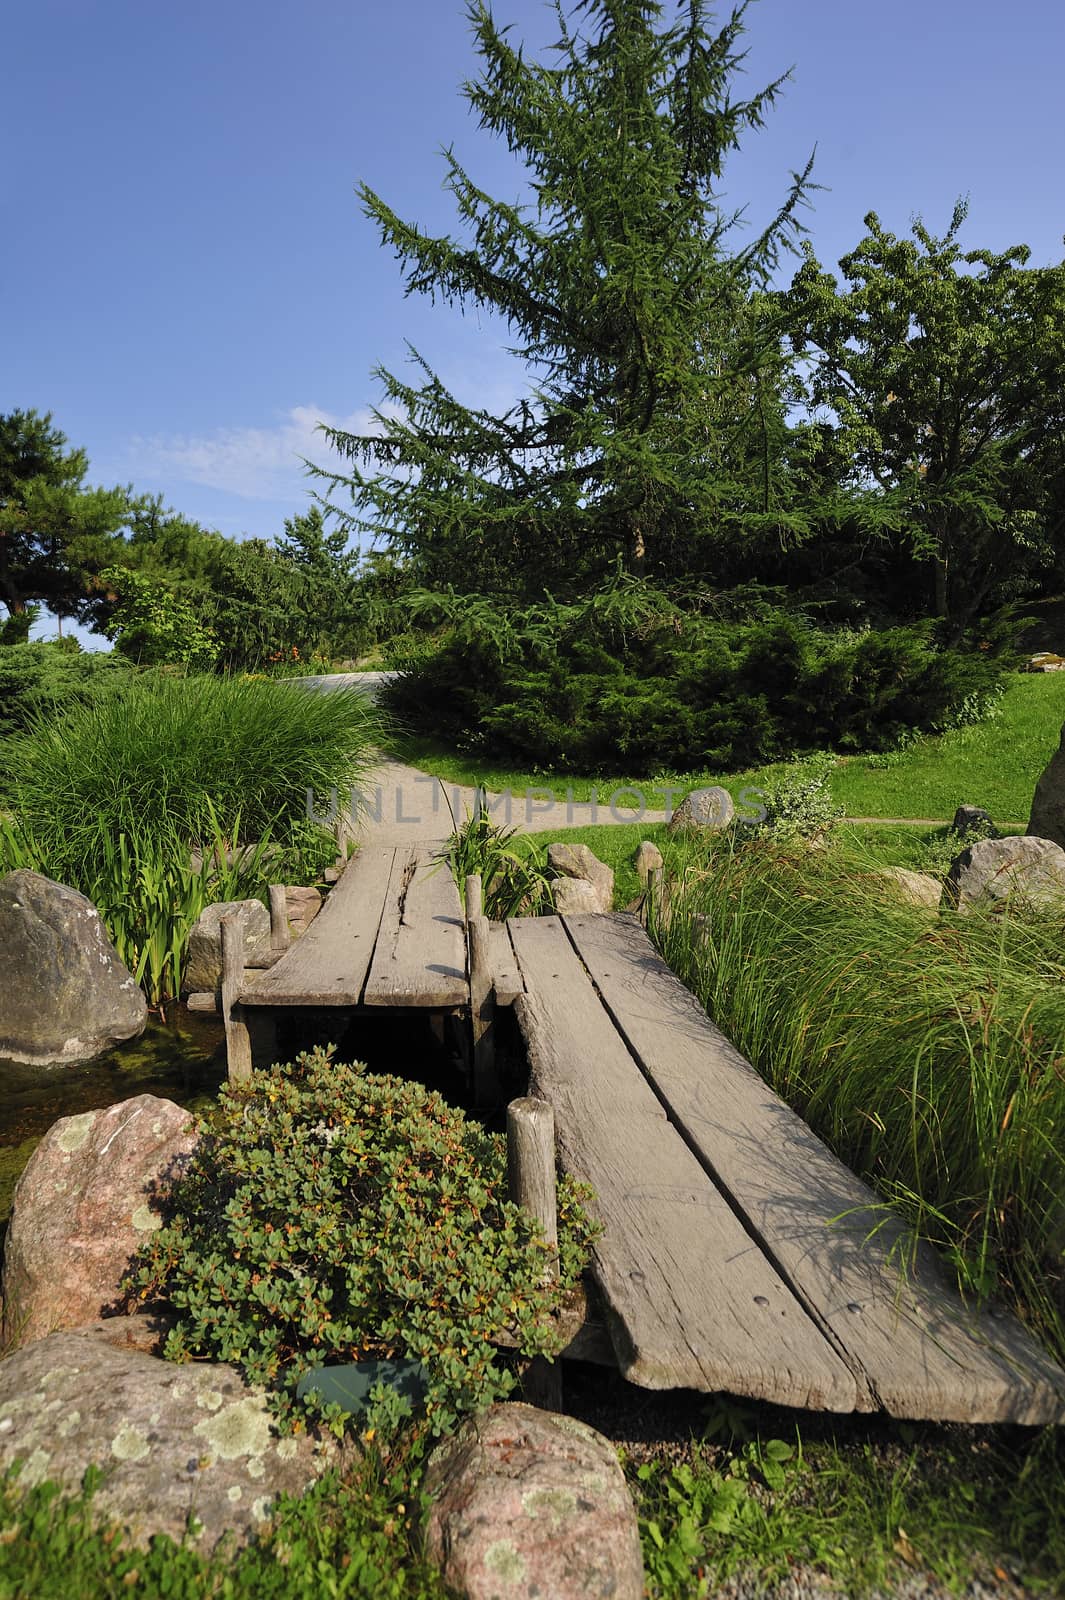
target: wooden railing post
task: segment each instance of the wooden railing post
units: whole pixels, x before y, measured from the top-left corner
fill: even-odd
[[[288,919],[285,886],[271,885],[269,889],[269,904],[271,928],[271,949],[276,954],[281,954],[289,948],[291,936]]]
[[[465,912],[467,924],[474,922],[483,915],[483,892],[481,874],[468,874],[465,879]]]
[[[482,915],[469,923],[470,1002],[473,1051],[473,1090],[475,1103],[481,1105],[490,1104],[496,1092],[494,1016],[495,1008],[491,958],[491,933],[489,921]]]
[[[555,1122],[553,1109],[547,1101],[526,1097],[511,1102],[507,1109],[507,1142],[508,1186],[511,1200],[536,1219],[550,1248],[544,1276],[554,1279],[558,1278],[556,1166],[555,1161]],[[526,1400],[542,1409],[559,1411],[562,1405],[562,1378],[559,1363],[534,1356],[522,1379]]]
[[[222,968],[221,983],[221,999],[226,1038],[228,1079],[233,1082],[245,1080],[250,1077],[252,1069],[252,1057],[250,1036],[238,998],[244,983],[244,921],[242,913],[230,913],[222,918],[220,923]]]

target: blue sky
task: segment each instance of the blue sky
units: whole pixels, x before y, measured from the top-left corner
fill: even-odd
[[[462,0],[300,0],[185,0],[177,7],[150,0],[34,0],[5,14],[2,86],[7,153],[0,188],[6,234],[0,261],[0,411],[37,406],[89,453],[92,483],[130,482],[223,533],[273,536],[309,497],[298,456],[325,457],[313,425],[321,418],[356,421],[379,396],[370,372],[375,363],[402,368],[409,338],[464,398],[506,398],[517,381],[498,324],[404,299],[397,266],[359,210],[353,189],[364,178],[406,218],[441,232],[454,224],[437,151],[448,142],[491,192],[516,199],[521,173],[502,147],[476,128],[458,88],[478,68]],[[965,241],[997,249],[1025,240],[1036,264],[1062,258],[1064,152],[1060,78],[1065,49],[1065,9],[1058,0],[755,0],[748,13],[749,89],[791,66],[795,75],[764,132],[751,138],[726,174],[729,199],[759,221],[772,213],[793,170],[817,144],[815,208],[806,219],[821,260],[832,263],[858,240],[869,209],[898,232],[918,213],[936,230],[945,226],[957,195],[971,198]],[[537,50],[553,39],[553,8],[536,0],[497,0],[494,14]]]

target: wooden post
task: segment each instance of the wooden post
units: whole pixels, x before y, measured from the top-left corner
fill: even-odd
[[[228,1077],[230,1081],[246,1080],[252,1072],[252,1059],[250,1035],[238,999],[244,980],[244,927],[242,913],[231,913],[220,920],[222,966],[221,998],[226,1037]]]
[[[495,1067],[494,1018],[495,1010],[490,948],[490,925],[487,918],[480,916],[469,924],[471,1019],[473,1051],[473,1091],[475,1105],[490,1104],[497,1090]]]
[[[276,955],[288,950],[291,937],[287,913],[287,905],[285,887],[272,884],[269,888],[269,904],[271,927],[271,948]]]
[[[512,1201],[528,1212],[537,1220],[548,1243],[556,1253],[551,1266],[551,1275],[557,1278],[557,1215],[554,1111],[549,1103],[537,1098],[525,1097],[512,1101],[507,1108],[507,1162],[509,1195]]]
[[[469,925],[483,915],[483,904],[482,879],[480,874],[471,874],[466,876],[465,883],[465,910],[466,920]]]
[[[549,1102],[525,1096],[512,1102],[507,1107],[507,1140],[508,1186],[511,1200],[536,1219],[551,1249],[544,1276],[554,1279],[558,1278],[557,1238],[557,1215],[554,1112]],[[534,1356],[521,1380],[527,1402],[543,1409],[558,1411],[562,1408],[562,1377],[559,1363]]]

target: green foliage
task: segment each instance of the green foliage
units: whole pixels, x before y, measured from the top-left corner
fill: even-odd
[[[320,695],[284,683],[147,674],[121,677],[122,692],[94,698],[50,719],[42,717],[25,733],[8,740],[10,800],[15,817],[0,828],[0,870],[26,865],[80,891],[97,905],[120,954],[154,1003],[179,992],[190,929],[206,904],[214,900],[260,896],[270,881],[308,881],[334,854],[333,840],[306,817],[306,790],[357,787],[372,758],[381,727],[370,702],[358,690]]]
[[[108,653],[85,652],[52,642],[26,642],[0,647],[0,739],[25,730],[38,718],[69,710],[92,701],[100,692],[126,683],[127,662]]]
[[[461,404],[418,351],[411,381],[378,368],[385,395],[371,435],[325,430],[350,467],[348,475],[321,473],[342,496],[336,513],[357,531],[370,531],[410,556],[424,580],[507,593],[569,592],[621,562],[629,572],[656,574],[714,570],[727,544],[757,539],[772,547],[803,537],[808,519],[790,491],[788,405],[794,386],[776,305],[762,290],[779,257],[794,241],[811,169],[795,175],[783,204],[762,230],[742,242],[731,233],[737,219],[722,202],[723,167],[746,133],[760,127],[783,85],[781,78],[745,99],[736,93],[744,5],[714,31],[702,0],[678,8],[640,3],[556,6],[560,42],[544,61],[522,51],[478,0],[468,8],[483,73],[462,92],[481,122],[524,164],[531,205],[512,204],[489,197],[447,150],[445,185],[456,203],[461,237],[434,237],[404,221],[370,188],[360,190],[364,208],[402,264],[407,291],[472,308],[486,308],[504,320],[529,375],[529,393],[502,415]]]
[[[76,886],[97,908],[119,955],[154,1006],[180,995],[191,930],[206,906],[215,902],[264,897],[268,868],[279,866],[267,836],[228,862],[226,838],[214,820],[202,863],[191,858],[188,837],[166,819],[154,823],[131,821],[123,832],[114,834],[102,817],[82,842]],[[54,851],[40,846],[26,827],[0,817],[0,874],[23,866],[65,883]]]
[[[777,839],[823,835],[843,816],[842,808],[833,799],[829,779],[838,762],[831,754],[822,754],[794,764],[766,782],[761,791],[761,803],[766,813],[759,823],[742,825],[745,832],[752,828]]]
[[[1003,672],[1001,659],[989,652],[968,654],[938,648],[927,628],[829,632],[785,611],[751,623],[723,622],[681,611],[660,594],[622,592],[616,582],[578,606],[544,605],[510,612],[466,598],[450,632],[433,653],[391,685],[385,696],[404,722],[468,750],[510,756],[533,768],[642,775],[657,771],[730,771],[808,750],[874,750],[891,746],[906,729],[938,727],[974,696],[990,692]],[[611,603],[621,598],[626,609],[612,613]]]
[[[831,1435],[813,1426],[796,1429],[793,1443],[765,1431],[775,1424],[753,1409],[754,1431],[725,1451],[696,1443],[688,1461],[647,1461],[632,1472],[651,1600],[694,1600],[726,1590],[776,1594],[777,1586],[846,1595],[851,1600],[904,1591],[916,1583],[955,1593],[996,1592],[1011,1568],[1029,1593],[1059,1593],[1065,1570],[1065,1546],[1062,1539],[1062,1449],[1052,1430],[1032,1438],[987,1437],[968,1446],[942,1430],[899,1426],[897,1437]]]
[[[559,1186],[560,1284],[544,1279],[547,1247],[534,1222],[507,1199],[505,1144],[421,1085],[334,1063],[331,1050],[317,1050],[223,1091],[218,1120],[206,1129],[175,1199],[173,1217],[148,1242],[129,1283],[133,1302],[166,1300],[180,1316],[165,1353],[174,1360],[198,1355],[236,1363],[250,1380],[273,1389],[281,1416],[300,1425],[293,1395],[303,1373],[316,1366],[379,1357],[417,1358],[430,1374],[426,1409],[433,1429],[446,1429],[460,1413],[510,1393],[515,1379],[491,1341],[512,1328],[524,1354],[554,1354],[557,1348],[550,1312],[585,1264],[590,1233],[578,1187],[563,1176]]]
[[[306,819],[306,794],[358,784],[368,770],[382,729],[372,704],[357,688],[321,694],[271,680],[155,674],[130,677],[123,691],[34,726],[30,734],[11,743],[15,806],[21,821],[54,864],[77,876],[103,825],[116,835],[137,827],[174,829],[191,842],[212,837],[215,824],[228,840],[260,838],[267,830],[282,847]]]
[[[856,493],[865,496],[864,516],[881,543],[908,557],[910,600],[920,613],[949,617],[959,633],[974,617],[1034,589],[1038,580],[1061,570],[1053,499],[1060,491],[1065,431],[1063,352],[1065,348],[1065,264],[1031,270],[1028,248],[962,251],[957,240],[968,208],[960,202],[942,239],[915,221],[912,239],[897,238],[871,212],[865,219],[868,235],[839,263],[847,287],[821,269],[811,250],[785,301],[797,319],[795,341],[810,361],[810,403],[827,417],[840,467]]]
[[[106,636],[115,642],[122,654],[144,664],[179,664],[190,670],[210,668],[214,665],[220,650],[219,640],[213,629],[201,620],[200,608],[188,597],[176,593],[148,574],[130,569],[110,567],[100,573],[100,584],[118,591],[118,598],[105,627]]]
[[[0,1595],[5,1600],[91,1600],[205,1600],[306,1600],[310,1596],[346,1596],[353,1600],[445,1600],[445,1587],[420,1550],[422,1446],[416,1435],[393,1446],[387,1460],[370,1448],[343,1479],[330,1471],[301,1498],[282,1496],[254,1545],[236,1553],[224,1549],[212,1558],[202,1555],[191,1536],[180,1544],[158,1536],[147,1551],[131,1548],[114,1527],[100,1526],[93,1512],[94,1478],[90,1476],[83,1495],[68,1501],[50,1483],[20,1492],[16,1481],[0,1479]]]
[[[786,852],[771,841],[715,851],[707,869],[690,874],[671,899],[669,926],[660,932],[666,958],[701,998],[720,1027],[825,1141],[946,1255],[966,1292],[998,1289],[1058,1354],[1065,1355],[1065,1292],[1061,1275],[1062,1220],[1065,1215],[1065,1155],[1058,1131],[1065,1113],[1065,976],[1058,924],[979,915],[937,917],[901,901],[895,888],[842,850]]]
[[[477,808],[452,833],[445,848],[445,857],[464,901],[466,876],[477,874],[482,878],[483,913],[491,919],[501,921],[516,915],[534,915],[551,910],[552,898],[545,853],[514,827],[508,828],[493,821],[479,793]]]
[[[11,614],[22,612],[31,601],[43,601],[59,616],[86,616],[93,575],[111,558],[119,530],[128,523],[133,503],[129,489],[85,488],[88,461],[84,450],[67,450],[67,438],[53,426],[51,414],[17,410],[0,417],[0,600]]]

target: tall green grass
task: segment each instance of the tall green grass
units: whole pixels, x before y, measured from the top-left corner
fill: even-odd
[[[820,852],[755,842],[717,849],[707,864],[690,868],[673,895],[668,922],[657,933],[665,956],[701,999],[718,1025],[822,1138],[946,1255],[967,1292],[1001,1291],[1041,1333],[1060,1358],[1065,1357],[1065,969],[1061,921],[1025,921],[1019,914],[942,916],[906,905],[883,879],[838,847]]]
[[[270,828],[276,837],[305,817],[307,788],[326,794],[334,785],[342,791],[364,780],[381,736],[380,714],[357,688],[320,695],[280,680],[148,674],[133,678],[122,692],[56,717],[37,719],[27,734],[7,745],[15,809],[37,839],[61,857],[79,861],[85,838],[95,840],[98,819],[116,834],[131,826],[174,827],[194,839],[209,838],[214,822],[235,839],[237,819],[249,840]]]
[[[381,720],[370,700],[357,689],[318,694],[282,681],[149,674],[131,677],[120,691],[57,716],[41,717],[5,747],[13,815],[0,826],[0,871],[26,865],[79,890],[97,905],[120,954],[154,1003],[179,992],[189,932],[204,906],[214,900],[250,897],[264,891],[267,868],[276,881],[308,876],[333,853],[332,838],[307,819],[307,790],[321,798],[336,789],[340,805],[363,787],[382,736]]]

